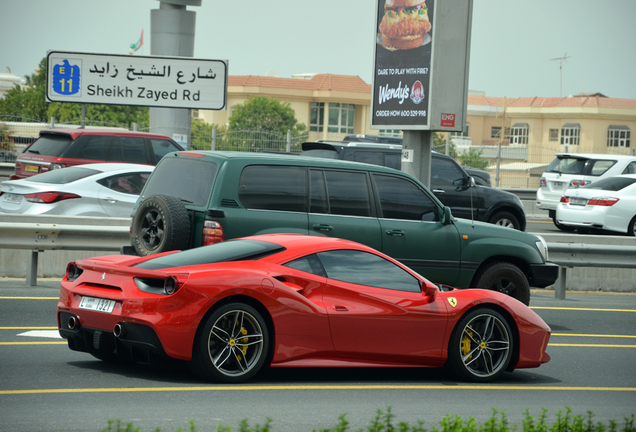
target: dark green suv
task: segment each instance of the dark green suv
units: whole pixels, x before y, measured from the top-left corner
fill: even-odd
[[[458,219],[423,185],[409,174],[376,165],[309,157],[243,152],[185,152],[170,153],[162,159],[147,182],[134,209],[131,231],[131,244],[137,254],[144,255],[191,248],[249,235],[282,232],[345,238],[369,245],[401,261],[433,282],[462,288],[480,287],[502,291],[528,304],[531,287],[547,287],[557,279],[558,265],[548,262],[547,243],[539,236],[484,223]]]

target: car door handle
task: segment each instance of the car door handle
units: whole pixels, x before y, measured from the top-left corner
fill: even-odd
[[[313,227],[314,230],[321,231],[329,231],[333,230],[333,227],[329,225],[323,224],[314,224]]]
[[[349,310],[344,306],[338,305],[334,305],[334,311],[345,312]]]
[[[433,193],[437,193],[444,194],[445,192],[445,190],[438,189],[434,189],[433,192]]]
[[[392,236],[400,237],[405,235],[406,234],[404,231],[400,230],[386,230],[386,234]]]

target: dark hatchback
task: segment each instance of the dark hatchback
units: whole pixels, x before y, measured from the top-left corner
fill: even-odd
[[[53,130],[42,130],[38,139],[34,142],[22,153],[17,156],[15,167],[15,174],[10,176],[10,180],[16,180],[52,170],[75,165],[103,162],[115,162],[136,163],[148,165],[156,165],[162,157],[171,152],[184,150],[180,145],[166,136],[158,134],[111,129],[55,129]]]

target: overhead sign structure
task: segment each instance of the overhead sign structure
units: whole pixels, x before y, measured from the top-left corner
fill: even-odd
[[[472,10],[472,0],[376,0],[377,19],[374,34],[374,61],[372,94],[371,127],[375,129],[462,131],[466,123],[469,53]]]
[[[47,80],[46,97],[48,102],[65,102],[145,106],[154,107],[220,110],[225,110],[227,103],[228,60],[209,60],[178,57],[113,55],[109,54],[92,54],[73,52],[49,51],[47,55]]]

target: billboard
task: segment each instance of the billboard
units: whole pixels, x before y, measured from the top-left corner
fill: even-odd
[[[98,104],[132,105],[153,107],[222,110],[226,109],[227,99],[228,60],[209,60],[178,57],[114,55],[56,51],[48,51],[47,56],[47,76],[46,97],[48,102],[68,102]]]
[[[466,119],[466,101],[468,90],[468,73],[472,4],[472,0],[376,0],[376,21],[374,29],[374,54],[371,120],[371,128],[379,129],[460,131],[464,128]]]

